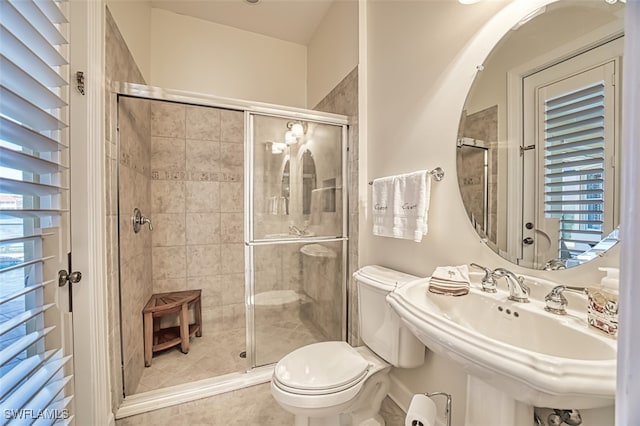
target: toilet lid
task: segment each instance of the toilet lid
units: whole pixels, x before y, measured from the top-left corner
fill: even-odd
[[[369,364],[355,349],[345,342],[322,342],[305,346],[290,353],[281,359],[275,367],[274,376],[278,383],[287,388],[312,393],[319,391],[334,391],[338,388],[344,388],[351,384],[360,380],[367,374]]]

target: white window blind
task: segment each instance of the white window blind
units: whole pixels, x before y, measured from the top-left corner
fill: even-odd
[[[71,356],[65,353],[58,311],[56,267],[67,238],[60,228],[67,229],[68,194],[67,109],[68,89],[68,24],[64,12],[66,5],[64,1],[40,0],[0,0],[0,424],[32,424],[37,425],[66,424],[72,421],[68,410],[71,399]]]
[[[605,157],[605,85],[603,81],[545,100],[544,177],[544,211],[546,217],[559,219],[560,224],[559,234],[561,258],[573,257],[589,249],[604,237]]]

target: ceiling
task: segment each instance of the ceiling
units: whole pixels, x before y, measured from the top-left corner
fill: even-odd
[[[151,0],[151,6],[153,7],[253,32],[303,45],[307,45],[334,0],[261,0],[256,4],[250,4],[243,0]]]

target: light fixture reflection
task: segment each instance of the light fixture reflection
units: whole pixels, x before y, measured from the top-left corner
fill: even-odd
[[[285,133],[285,143],[288,145],[292,145],[297,143],[297,138],[294,133],[293,130],[290,130]]]
[[[304,129],[301,123],[294,123],[293,125],[292,123],[291,130],[290,130],[292,133],[296,138],[302,137],[304,134]]]

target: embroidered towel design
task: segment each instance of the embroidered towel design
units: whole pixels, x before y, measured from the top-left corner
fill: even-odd
[[[417,242],[421,241],[423,236],[427,234],[428,228],[427,222],[430,197],[431,175],[425,170],[397,176],[396,175],[394,185],[394,203],[393,236],[397,238],[410,239]]]
[[[393,237],[393,233],[394,219],[393,215],[394,191],[394,185],[395,177],[389,177],[381,178],[373,180],[372,199],[373,234],[378,236]]]
[[[470,286],[469,270],[467,265],[461,265],[459,266],[449,266],[437,267],[433,273],[429,281],[429,291],[433,293],[454,296],[460,296],[468,294]]]

